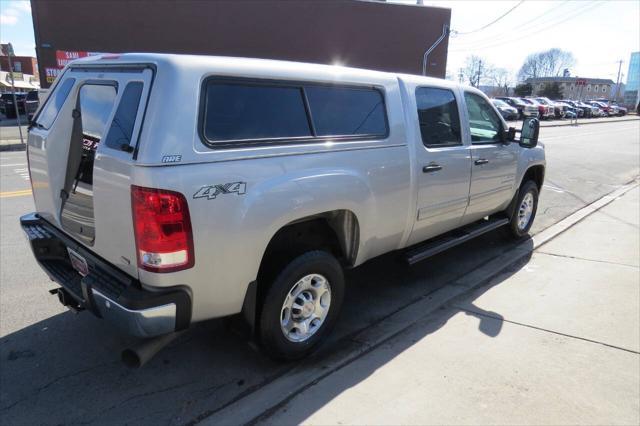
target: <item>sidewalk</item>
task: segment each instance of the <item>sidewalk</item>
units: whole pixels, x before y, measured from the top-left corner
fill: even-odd
[[[638,186],[535,250],[530,258],[496,277],[470,296],[459,298],[372,351],[306,388],[262,419],[261,423],[274,424],[633,424],[640,424],[640,223]]]

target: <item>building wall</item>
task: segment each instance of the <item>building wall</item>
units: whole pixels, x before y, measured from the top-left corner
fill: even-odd
[[[640,100],[640,52],[631,52],[627,76],[627,81],[625,89],[624,100],[625,104],[633,108],[635,108]]]
[[[73,0],[31,0],[36,43],[42,86],[47,87],[44,68],[56,66],[56,51],[129,52],[164,52],[280,59],[319,63],[340,63],[347,66],[417,74],[421,73],[423,54],[442,33],[443,25],[450,23],[451,9],[367,1],[345,0],[319,1],[310,0],[212,1],[185,0],[178,2],[143,0],[133,2],[92,0],[77,1]],[[445,78],[448,36],[429,56],[428,75]]]
[[[12,56],[11,59],[14,72],[20,72],[25,74],[34,75],[39,78],[38,75],[38,69],[37,62],[36,58],[32,57],[24,56]],[[0,56],[0,71],[9,71],[9,62],[7,56]]]
[[[552,79],[546,79],[543,81],[537,81],[534,79],[526,80],[532,84],[533,92],[533,96],[539,96],[543,90],[546,84],[551,84],[558,81],[563,94],[563,98],[568,99],[582,100],[600,98],[608,98],[614,95],[612,92],[614,85],[612,81],[602,83],[602,79],[592,79],[586,78],[586,85],[578,85],[576,81],[580,78],[574,78],[558,77],[556,80]]]

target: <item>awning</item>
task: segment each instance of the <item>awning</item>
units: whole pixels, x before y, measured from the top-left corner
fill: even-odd
[[[34,85],[28,82],[24,81],[15,80],[15,84],[14,85],[16,89],[23,89],[35,90],[39,89],[39,86]],[[11,88],[12,86],[10,82],[0,80],[0,86],[8,88]]]

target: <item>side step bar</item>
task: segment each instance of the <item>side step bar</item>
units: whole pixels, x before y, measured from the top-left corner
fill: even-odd
[[[509,219],[505,218],[492,218],[494,219],[485,220],[481,222],[472,224],[453,232],[453,234],[443,236],[412,249],[406,252],[406,261],[410,264],[414,264],[448,249],[470,240],[478,236],[496,229],[509,223]]]

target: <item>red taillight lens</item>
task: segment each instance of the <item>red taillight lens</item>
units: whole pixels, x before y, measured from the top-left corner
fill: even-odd
[[[131,188],[133,220],[138,262],[139,267],[152,272],[171,272],[191,268],[194,264],[194,253],[192,231],[187,201],[183,195],[177,192],[165,190],[132,186]]]

